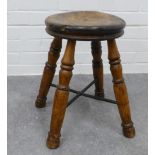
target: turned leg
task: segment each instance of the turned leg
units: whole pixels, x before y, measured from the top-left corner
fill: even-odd
[[[50,86],[51,83],[53,79],[55,72],[56,67],[56,63],[59,57],[62,44],[62,39],[58,38],[54,38],[54,39],[51,45],[50,50],[48,53],[48,61],[47,61],[44,69],[42,78],[40,86],[39,93],[38,95],[35,103],[36,107],[40,108],[45,107],[46,103],[46,97],[48,93]]]
[[[102,51],[101,42],[99,41],[92,41],[91,43],[92,53],[93,59],[92,64],[93,70],[93,74],[95,82],[95,95],[100,96],[104,96],[104,91],[103,87],[104,83],[103,78],[103,65],[101,55],[102,57]]]
[[[120,61],[121,63],[120,57],[115,40],[108,40],[108,55],[110,66],[111,71],[113,78],[113,84],[115,96],[117,103],[122,122],[123,132],[125,137],[131,138],[135,136],[135,129],[132,122],[131,117],[129,103],[128,97],[127,90],[123,77],[122,72],[122,67]]]
[[[62,125],[66,109],[68,101],[69,93],[69,84],[72,76],[72,72],[74,63],[74,54],[76,41],[69,40],[67,44],[66,50],[62,59],[61,69],[59,73],[59,84],[56,90],[54,100],[53,109],[51,118],[51,122],[50,129],[47,140],[47,147],[51,149],[57,148],[59,146],[60,142],[60,132]]]

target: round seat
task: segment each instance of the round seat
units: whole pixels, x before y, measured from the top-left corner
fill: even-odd
[[[61,13],[53,15],[52,15],[46,18],[45,22],[46,26],[46,29],[47,33],[53,36],[67,39],[84,40],[105,40],[112,39],[120,37],[124,33],[125,21],[120,18],[116,16],[105,13],[98,12],[94,11],[77,11],[73,12]]]

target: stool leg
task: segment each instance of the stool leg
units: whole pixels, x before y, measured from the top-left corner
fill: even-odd
[[[120,57],[115,40],[108,40],[108,55],[110,66],[111,71],[113,78],[113,84],[115,96],[117,103],[122,122],[123,132],[124,136],[130,138],[134,137],[135,135],[135,129],[132,122],[131,117],[129,103],[128,97],[127,90],[123,77],[122,72],[122,67],[120,61]]]
[[[93,60],[92,62],[93,74],[95,82],[95,95],[98,96],[104,96],[104,91],[103,87],[104,83],[103,78],[103,65],[101,55],[102,57],[102,51],[101,42],[99,41],[92,41],[91,44],[92,52]]]
[[[50,50],[48,53],[48,60],[46,64],[44,69],[42,78],[40,86],[39,93],[38,95],[35,103],[36,107],[40,108],[45,107],[46,103],[46,97],[48,93],[50,86],[51,83],[53,79],[55,72],[56,67],[56,63],[59,57],[62,44],[62,39],[58,38],[54,38],[54,39],[51,45]]]
[[[62,125],[65,113],[67,106],[69,94],[69,84],[72,76],[72,72],[74,63],[74,54],[76,41],[69,40],[67,44],[66,50],[62,59],[61,69],[59,73],[59,84],[56,90],[54,100],[53,109],[51,118],[51,122],[50,129],[47,140],[47,147],[51,149],[53,149],[59,147],[60,141],[60,132]]]

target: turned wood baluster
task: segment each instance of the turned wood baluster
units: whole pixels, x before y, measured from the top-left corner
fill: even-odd
[[[40,108],[45,107],[46,103],[46,97],[48,93],[50,86],[51,83],[53,79],[55,72],[56,67],[56,63],[59,57],[61,48],[62,46],[62,39],[58,38],[54,38],[53,42],[51,44],[50,51],[49,49],[48,56],[48,61],[47,61],[44,69],[42,78],[40,86],[39,93],[38,95],[35,103],[36,107]]]
[[[65,113],[67,106],[69,94],[69,84],[72,76],[72,72],[74,63],[74,56],[75,46],[76,42],[72,40],[68,40],[66,50],[62,59],[61,69],[59,73],[59,84],[55,93],[53,108],[51,120],[50,130],[48,136],[47,140],[47,144],[48,148],[52,149],[58,147],[60,142],[60,132],[62,125]]]
[[[92,52],[93,60],[92,62],[93,74],[95,82],[95,95],[98,96],[104,96],[104,91],[103,87],[104,83],[103,78],[103,65],[101,55],[102,57],[102,51],[101,42],[99,41],[92,41],[91,44]]]
[[[135,136],[135,131],[131,117],[129,103],[128,97],[127,90],[123,77],[122,72],[122,67],[120,61],[121,63],[120,57],[115,40],[108,40],[108,55],[110,66],[111,71],[113,78],[113,84],[115,96],[117,103],[122,122],[123,132],[125,137],[131,138]]]

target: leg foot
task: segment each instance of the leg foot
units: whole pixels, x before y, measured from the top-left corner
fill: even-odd
[[[123,130],[123,135],[128,138],[133,138],[135,135],[135,129],[133,125],[133,123],[129,123],[131,124],[122,124]]]
[[[46,103],[46,99],[48,98],[44,97],[46,98],[42,98],[38,96],[35,102],[35,106],[38,108],[42,108],[45,107]]]
[[[60,143],[60,137],[55,137],[51,135],[50,134],[49,132],[46,144],[49,149],[55,149],[59,147]]]
[[[95,91],[95,96],[100,97],[104,97],[104,90],[101,92],[99,92]]]

